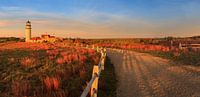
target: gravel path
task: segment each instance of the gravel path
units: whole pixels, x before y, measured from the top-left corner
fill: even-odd
[[[154,57],[148,54],[133,52],[134,51],[112,50],[108,50],[108,55],[111,59],[111,62],[114,64],[116,73],[117,74],[118,84],[117,93],[117,97],[200,97],[200,68],[198,67],[186,66],[182,66],[172,65],[168,60],[156,57]]]

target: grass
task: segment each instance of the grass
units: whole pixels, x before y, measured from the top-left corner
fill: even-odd
[[[130,50],[143,53],[147,53],[154,56],[163,58],[171,60],[176,63],[180,65],[180,64],[185,65],[200,66],[200,51],[186,51],[188,52],[180,51],[164,51],[154,50],[150,50],[134,49],[128,49],[126,50]]]
[[[173,52],[169,52],[153,51],[145,51],[145,53],[148,53],[154,56],[156,56],[164,58],[169,59],[177,63],[184,64],[182,65],[187,65],[200,66],[200,52],[179,52],[175,53]]]
[[[109,58],[110,57],[106,57],[105,68],[105,69],[106,70],[102,71],[99,81],[99,87],[98,96],[101,97],[116,97],[117,81],[114,67]]]
[[[99,61],[100,54],[93,50],[76,47],[70,47],[60,44],[54,44],[50,45],[46,44],[32,44],[27,46],[27,43],[19,43],[23,45],[16,45],[16,43],[6,44],[0,48],[0,97],[26,97],[24,96],[31,97],[79,97],[82,92],[86,83],[90,80],[93,65],[98,63]],[[59,65],[57,61],[58,59],[62,59]],[[40,46],[43,45],[43,47]]]
[[[174,56],[172,52],[168,52],[156,51],[145,51],[145,53],[148,53],[152,55],[164,58],[168,59],[172,59],[173,61],[174,57]]]
[[[200,66],[200,52],[190,52],[186,53],[180,53],[180,55],[179,56],[175,58],[175,60],[188,65],[199,66]]]

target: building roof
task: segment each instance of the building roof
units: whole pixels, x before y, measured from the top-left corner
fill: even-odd
[[[43,38],[44,37],[50,37],[50,35],[46,34],[44,34],[40,36]]]
[[[31,38],[31,40],[41,40],[41,38],[39,37],[35,37]]]
[[[55,36],[50,36],[50,38],[55,38]]]
[[[52,36],[48,34],[44,34],[40,36],[43,38],[47,37],[50,38],[57,38],[54,36]]]

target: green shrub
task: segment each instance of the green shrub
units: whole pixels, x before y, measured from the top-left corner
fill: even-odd
[[[178,61],[188,65],[200,66],[200,52],[189,52],[185,53],[184,52],[180,53],[180,54],[176,59],[176,61]]]
[[[181,63],[187,65],[200,66],[200,52],[178,52],[177,51],[178,55],[175,54],[175,52],[168,52],[154,51],[147,51],[144,53],[148,53],[152,55],[168,59],[173,60],[173,61]]]

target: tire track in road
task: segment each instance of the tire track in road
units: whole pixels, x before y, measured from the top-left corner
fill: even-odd
[[[108,51],[108,55],[111,59],[111,62],[114,64],[117,77],[118,80],[117,97],[191,97],[200,96],[200,67],[195,67],[179,65],[180,66],[172,65],[168,60],[156,57],[154,57],[148,54],[135,52],[131,51],[113,49],[109,49]]]

